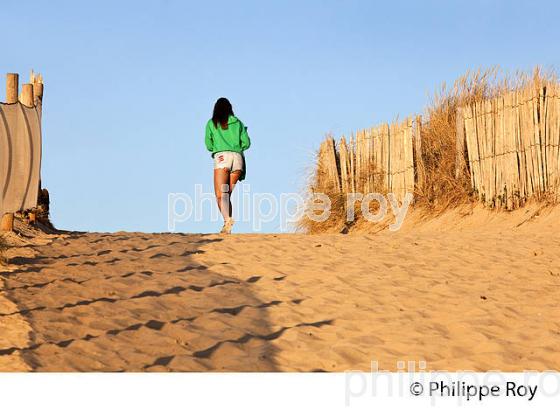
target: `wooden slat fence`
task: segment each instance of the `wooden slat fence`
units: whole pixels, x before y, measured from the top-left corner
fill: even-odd
[[[543,87],[532,85],[510,91],[498,97],[478,101],[457,109],[456,126],[456,178],[466,172],[470,175],[472,189],[479,200],[489,207],[512,209],[523,206],[529,198],[548,198],[560,202],[560,84],[552,82]],[[358,132],[348,140],[343,136],[337,145],[331,136],[321,144],[319,166],[320,180],[318,185],[330,193],[334,192],[342,194],[351,192],[368,193],[373,192],[394,193],[401,201],[405,194],[423,186],[426,182],[422,152],[421,127],[422,119],[419,115],[414,120],[410,118],[398,123],[386,124]]]
[[[415,150],[419,149],[420,143],[413,140],[419,137],[419,129],[421,118],[417,117],[416,121],[410,118],[398,123],[385,124],[369,129],[360,131],[348,141],[343,136],[337,145],[332,137],[328,137],[321,145],[319,156],[319,165],[320,185],[339,193],[358,192],[362,193],[379,192],[393,192],[399,200],[403,199],[407,192],[413,192],[415,185]]]
[[[31,72],[30,82],[22,85],[20,93],[19,86],[19,75],[15,73],[9,73],[6,78],[6,103],[0,103],[0,231],[13,231],[14,212],[29,210],[37,206],[40,183],[41,156],[42,144],[41,128],[43,87],[42,77]]]
[[[479,199],[488,206],[513,209],[523,205],[529,198],[546,194],[558,197],[560,189],[560,88],[556,83],[542,88],[528,87],[507,93],[499,97],[474,103],[458,110],[458,135],[464,135],[467,155],[466,161],[470,173],[472,186]]]

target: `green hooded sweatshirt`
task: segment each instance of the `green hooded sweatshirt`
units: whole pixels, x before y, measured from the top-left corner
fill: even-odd
[[[229,116],[228,123],[228,127],[225,131],[218,123],[218,127],[216,127],[211,119],[207,122],[205,133],[205,142],[207,149],[211,152],[213,157],[216,152],[227,151],[242,153],[250,147],[250,139],[247,132],[247,129],[241,121],[234,116]]]

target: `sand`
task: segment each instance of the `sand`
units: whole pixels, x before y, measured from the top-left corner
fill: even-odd
[[[558,211],[536,213],[525,210],[514,215],[470,212],[443,217],[421,225],[412,225],[396,233],[304,235],[300,234],[264,235],[257,234],[225,235],[118,233],[75,233],[48,236],[48,243],[33,243],[9,251],[10,265],[1,275],[4,287],[0,290],[0,370],[71,371],[321,371],[370,370],[372,361],[377,361],[380,369],[397,370],[400,361],[424,361],[428,370],[560,370],[560,275]]]

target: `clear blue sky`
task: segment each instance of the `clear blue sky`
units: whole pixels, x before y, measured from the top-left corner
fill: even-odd
[[[212,163],[203,143],[204,127],[217,97],[226,96],[232,101],[236,113],[247,125],[254,145],[248,153],[248,180],[252,192],[296,192],[302,189],[316,149],[325,133],[344,134],[407,114],[421,113],[434,89],[444,81],[449,82],[469,69],[499,65],[508,70],[528,69],[535,65],[560,67],[560,26],[557,21],[560,9],[556,1],[275,1],[133,1],[3,1],[0,19],[3,35],[0,73],[18,72],[26,78],[31,67],[45,75],[42,182],[51,192],[53,221],[59,228],[102,231],[166,231],[168,192],[194,193],[194,184],[201,182],[209,193],[212,188]],[[220,228],[220,223],[190,221],[177,226],[181,232],[210,232]],[[277,231],[278,220],[265,225],[265,231]],[[240,224],[237,231],[250,231],[250,224]]]

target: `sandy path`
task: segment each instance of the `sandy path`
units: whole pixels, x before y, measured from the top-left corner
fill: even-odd
[[[544,223],[512,230],[446,232],[424,231],[370,235],[195,235],[127,233],[105,234],[74,234],[56,239],[49,245],[36,246],[37,256],[12,258],[18,269],[2,274],[5,286],[0,295],[18,304],[2,306],[0,319],[24,318],[32,330],[26,347],[3,342],[0,348],[0,367],[12,355],[20,355],[28,367],[41,371],[227,370],[340,371],[351,369],[369,370],[372,359],[379,361],[381,368],[396,370],[398,361],[426,361],[428,368],[442,370],[487,370],[560,369],[560,258],[560,236],[555,225]]]

